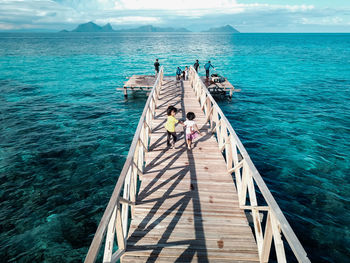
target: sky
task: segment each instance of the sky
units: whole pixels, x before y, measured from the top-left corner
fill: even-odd
[[[193,31],[199,31],[229,24],[241,32],[345,32],[350,33],[350,0],[235,0],[177,0],[173,1],[161,0],[0,0],[0,31],[51,31],[55,32],[64,29],[72,30],[79,24],[92,21],[100,25],[111,23],[114,29],[133,27],[143,25],[150,25],[162,27],[184,27]]]

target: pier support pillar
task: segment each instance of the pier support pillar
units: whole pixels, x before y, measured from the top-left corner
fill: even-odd
[[[128,98],[127,89],[128,88],[124,87],[124,98],[127,99]]]

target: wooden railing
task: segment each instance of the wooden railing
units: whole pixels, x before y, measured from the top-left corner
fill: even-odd
[[[206,115],[207,120],[210,124],[211,131],[216,134],[219,149],[223,154],[225,158],[228,172],[234,175],[235,183],[238,194],[239,204],[241,209],[248,210],[252,218],[254,228],[254,232],[259,254],[260,262],[269,262],[272,240],[273,239],[278,263],[287,261],[281,233],[292,250],[296,258],[300,262],[310,262],[305,251],[286,219],[282,212],[249,156],[246,150],[230,124],[193,67],[190,67],[189,80],[202,109]],[[263,198],[257,198],[256,185]],[[265,204],[259,206],[258,201]],[[263,221],[264,214],[266,215]]]
[[[145,152],[147,152],[151,130],[151,124],[154,114],[156,105],[163,79],[163,66],[158,75],[155,83],[151,91],[140,119],[126,160],[111,197],[100,222],[90,247],[87,255],[85,259],[85,263],[95,262],[105,236],[105,244],[103,258],[103,262],[116,262],[125,252],[128,229],[129,212],[133,218],[137,191],[137,184],[138,176],[142,177],[144,165],[144,160]],[[117,248],[114,252],[114,244],[115,240],[117,244]]]

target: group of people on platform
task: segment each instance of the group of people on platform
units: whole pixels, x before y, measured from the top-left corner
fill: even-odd
[[[184,80],[188,80],[189,72],[189,67],[187,66],[185,66],[185,70],[181,70],[181,68],[179,67],[177,67],[176,74],[176,79],[179,80],[183,79]],[[214,66],[211,63],[211,61],[208,61],[204,66],[204,68],[206,72],[206,78],[209,79],[210,73],[210,68],[212,68],[215,70]],[[157,76],[159,72],[160,64],[158,59],[157,58],[154,64],[155,70],[155,72],[156,76]],[[200,68],[199,62],[198,58],[192,67],[198,72]]]

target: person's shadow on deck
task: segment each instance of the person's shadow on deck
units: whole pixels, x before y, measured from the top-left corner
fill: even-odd
[[[196,254],[199,262],[209,262],[207,252],[204,229],[203,226],[200,199],[198,190],[196,168],[192,153],[186,148],[185,136],[181,138],[181,147],[165,158],[163,157],[168,149],[159,150],[165,143],[165,135],[150,145],[150,149],[157,151],[158,149],[159,153],[145,168],[145,173],[164,162],[168,162],[164,168],[157,170],[157,174],[138,195],[137,204],[156,202],[145,217],[139,224],[133,233],[128,239],[132,242],[128,243],[127,251],[153,250],[147,260],[148,263],[155,262],[164,248],[189,245],[173,262],[191,262]],[[194,239],[186,239],[178,241],[167,242],[188,205],[192,201],[194,216],[193,225],[194,223]],[[137,243],[168,216],[172,216],[171,220],[156,245],[137,245]],[[187,157],[188,161],[186,166],[177,166],[181,169],[166,180],[157,185],[157,183],[166,172],[173,167],[178,159],[185,154]],[[183,197],[175,203],[157,218],[155,218],[156,212],[160,209],[164,202],[172,198]],[[190,183],[187,191],[176,193],[172,193],[188,173],[190,178]],[[180,102],[182,116],[185,120],[186,110],[184,103],[184,88],[182,80],[177,88],[181,89],[181,95]],[[146,198],[169,183],[169,186],[162,197],[150,200],[146,200]],[[212,137],[208,134],[197,141],[204,141]],[[160,124],[154,131],[160,132]],[[161,143],[164,138],[163,144]]]

